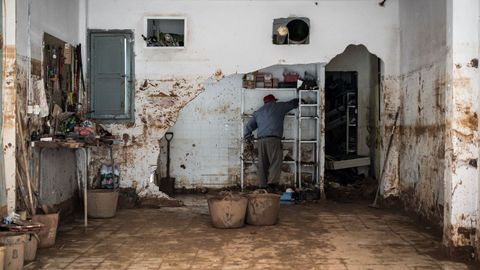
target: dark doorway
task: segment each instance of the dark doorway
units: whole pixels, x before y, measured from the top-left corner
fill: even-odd
[[[358,92],[357,71],[334,72],[326,72],[325,93],[325,106],[326,128],[325,150],[326,154],[338,158],[346,159],[347,157],[357,155],[357,127],[358,111],[357,107],[358,103]]]

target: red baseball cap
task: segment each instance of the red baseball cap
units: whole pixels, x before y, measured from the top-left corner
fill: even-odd
[[[277,100],[274,95],[270,94],[271,95],[264,96],[263,100],[265,105],[267,103],[268,103],[272,101],[277,101]]]

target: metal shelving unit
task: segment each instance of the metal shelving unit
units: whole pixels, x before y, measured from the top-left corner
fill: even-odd
[[[284,164],[293,165],[294,182],[293,186],[300,188],[305,185],[302,179],[302,173],[310,173],[317,186],[320,184],[320,123],[320,90],[298,90],[294,88],[283,88],[279,89],[265,88],[248,89],[242,88],[241,107],[241,115],[242,123],[240,133],[243,137],[243,129],[246,123],[252,116],[252,115],[245,112],[245,91],[260,91],[276,93],[290,91],[295,91],[296,98],[299,98],[299,107],[294,113],[287,114],[285,118],[290,118],[290,121],[295,121],[292,127],[297,130],[293,132],[294,138],[283,139],[282,142],[292,144],[294,156],[292,161],[283,161]],[[244,157],[245,144],[242,137],[241,150],[241,187],[244,188],[245,182],[245,165],[255,164],[258,161],[245,160]],[[302,160],[302,147],[308,147],[312,153],[312,160]],[[301,134],[307,134],[307,130],[315,135],[310,138],[303,138]],[[315,103],[302,104],[301,101],[304,97]],[[307,126],[302,128],[302,124]]]
[[[350,92],[346,94],[346,143],[345,147],[346,151],[346,155],[355,155],[357,152],[357,117],[358,119],[357,112],[357,100],[356,93]]]
[[[298,93],[299,97],[298,130],[298,148],[297,146],[298,174],[297,178],[298,180],[297,187],[302,188],[303,184],[302,176],[302,172],[306,172],[311,173],[313,179],[316,183],[317,187],[320,183],[320,155],[319,151],[320,141],[320,90],[299,90]],[[310,138],[302,138],[303,123],[310,123],[314,136]],[[306,161],[302,160],[302,147],[309,145],[311,148],[313,160]],[[316,101],[314,102],[316,103],[302,104],[302,99],[307,99]],[[312,94],[316,97],[312,99]],[[309,166],[309,170],[305,169]]]

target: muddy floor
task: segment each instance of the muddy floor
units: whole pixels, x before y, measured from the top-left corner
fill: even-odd
[[[114,219],[91,220],[88,233],[84,233],[81,220],[61,227],[55,247],[40,250],[36,262],[27,263],[26,269],[245,269],[445,269],[476,269],[475,266],[449,261],[442,257],[440,239],[432,234],[427,228],[421,227],[409,217],[389,211],[371,209],[367,207],[367,203],[353,203],[343,204],[331,202],[303,205],[282,205],[279,225],[271,227],[259,227],[249,226],[239,229],[223,230],[212,228],[210,222],[204,196],[190,196],[182,198],[187,206],[174,208],[120,210]]]

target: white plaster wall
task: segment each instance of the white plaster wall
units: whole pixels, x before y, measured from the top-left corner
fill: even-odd
[[[397,72],[398,48],[398,1],[391,1],[382,9],[375,0],[325,1],[164,1],[142,0],[138,1],[118,0],[88,1],[88,29],[131,29],[135,31],[136,74],[138,79],[147,78],[193,75],[209,75],[221,68],[225,74],[251,71],[275,64],[327,62],[350,44],[362,44],[386,61],[389,75]],[[144,16],[187,16],[188,42],[184,50],[145,49],[141,35],[144,30]],[[275,17],[302,16],[309,17],[312,25],[311,30],[310,45],[298,46],[276,46],[271,43],[272,22]]]
[[[398,32],[398,1],[388,1],[386,7],[380,7],[376,0],[354,1],[160,1],[144,0],[138,1],[116,0],[87,1],[87,28],[92,29],[132,29],[135,34],[135,74],[137,81],[135,93],[135,124],[119,124],[106,126],[116,134],[130,139],[135,138],[134,143],[130,140],[116,151],[117,158],[122,161],[123,173],[123,185],[128,186],[133,182],[148,178],[150,164],[155,164],[158,153],[158,140],[177,119],[177,115],[183,106],[203,90],[199,84],[218,70],[225,75],[248,72],[276,64],[315,63],[327,63],[336,55],[342,52],[350,44],[362,44],[385,61],[385,73],[390,89],[397,89],[395,79],[398,74],[399,45]],[[141,38],[145,16],[175,16],[175,15],[187,17],[187,48],[178,50],[146,49]],[[273,18],[303,15],[311,20],[311,44],[298,46],[272,46],[271,37]],[[154,98],[151,93],[163,92],[177,92],[169,81],[179,81],[189,89],[190,96],[182,94],[178,97]],[[141,90],[143,84],[146,79],[155,81],[156,86]],[[207,151],[202,151],[194,158],[202,160],[211,154]],[[213,108],[217,105],[209,100],[205,105]],[[190,179],[199,179],[198,175],[189,175]],[[181,164],[177,162],[171,165],[178,168]],[[386,111],[394,111],[387,106]],[[198,181],[205,183],[207,178]],[[195,137],[194,132],[190,136]]]
[[[400,153],[400,173],[402,196],[407,206],[425,218],[441,226],[442,221],[444,200],[445,138],[445,107],[447,44],[447,30],[446,1],[430,0],[421,1],[407,0],[400,2],[401,56],[400,65],[402,77],[402,92],[401,96],[402,104],[400,119],[400,138],[402,147]]]
[[[171,174],[176,177],[177,186],[190,188],[195,187],[218,187],[235,185],[240,178],[240,150],[241,114],[240,109],[242,76],[238,74],[229,76],[218,83],[214,80],[210,80],[205,83],[205,91],[182,109],[175,125],[168,130],[174,133],[174,138],[171,143]],[[165,177],[166,155],[166,143],[163,139],[161,142],[162,150],[159,164],[161,173]],[[153,161],[152,167],[156,164],[156,160]]]
[[[80,5],[78,0],[21,0],[17,2],[18,19],[17,24],[18,41],[17,48],[18,55],[29,56],[28,47],[29,41],[31,45],[31,57],[41,61],[43,34],[46,33],[52,35],[66,42],[73,44],[79,43],[79,38],[78,34],[80,21],[79,10]],[[30,23],[28,20],[28,14],[30,4]]]

